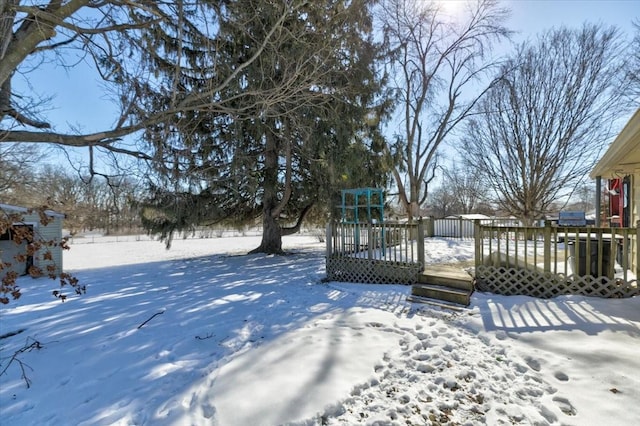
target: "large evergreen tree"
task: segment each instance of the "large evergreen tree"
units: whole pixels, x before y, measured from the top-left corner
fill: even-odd
[[[347,1],[339,0],[303,3],[283,20],[281,32],[266,47],[258,44],[283,16],[283,7],[290,7],[287,2],[267,2],[256,0],[240,0],[226,2],[217,37],[209,42],[217,47],[213,62],[217,72],[209,77],[219,80],[225,75],[233,81],[218,92],[212,93],[212,98],[224,98],[234,115],[195,107],[176,115],[173,122],[149,128],[146,133],[161,161],[157,163],[153,198],[144,206],[145,225],[153,232],[158,232],[170,242],[172,234],[194,226],[224,221],[235,223],[253,222],[261,216],[264,238],[256,251],[274,253],[282,252],[282,236],[296,232],[310,208],[331,206],[331,194],[341,187],[384,184],[384,170],[381,139],[370,119],[384,117],[385,104],[376,104],[380,85],[374,66],[378,51],[371,38],[370,0]],[[206,76],[183,74],[180,84],[193,91],[213,86]],[[159,90],[151,100],[160,107],[172,103],[167,95],[172,92]],[[176,69],[158,60],[157,67],[160,75],[173,73]],[[249,64],[238,72],[237,63]],[[256,55],[258,48],[262,49],[260,56],[250,62]]]

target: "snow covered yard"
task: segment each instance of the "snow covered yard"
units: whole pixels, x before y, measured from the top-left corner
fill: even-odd
[[[459,312],[406,303],[409,287],[320,282],[324,275],[323,245],[309,236],[291,236],[283,240],[290,256],[240,255],[259,244],[259,237],[242,237],[175,241],[171,251],[154,241],[77,244],[65,256],[65,266],[88,286],[88,293],[63,304],[49,296],[52,281],[20,278],[23,298],[0,308],[0,335],[22,331],[0,340],[0,371],[8,367],[0,379],[0,423],[10,425],[293,425],[519,424],[630,425],[640,420],[640,299],[610,300],[573,296],[547,300],[474,293],[470,308]],[[449,263],[473,258],[473,241],[433,240],[426,245],[430,263]],[[13,353],[36,341],[40,347],[19,354],[9,366]]]

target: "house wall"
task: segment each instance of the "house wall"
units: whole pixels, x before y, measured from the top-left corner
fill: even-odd
[[[59,241],[62,235],[62,217],[58,215],[52,217],[53,220],[46,226],[40,223],[40,217],[36,214],[23,214],[23,222],[29,225],[33,225],[36,238],[44,241],[53,240]],[[12,264],[10,269],[15,271],[22,275],[26,269],[26,264],[16,262],[14,258],[16,254],[25,252],[26,242],[19,246],[11,241],[0,241],[0,257]],[[54,272],[57,275],[63,271],[63,258],[62,249],[58,246],[48,248],[52,255],[52,260],[47,260],[43,259],[43,253],[47,250],[41,249],[34,258],[34,266],[38,267],[46,274],[48,274],[47,266],[52,265],[56,268]],[[15,211],[10,212],[15,214]]]
[[[637,168],[631,178],[631,195],[630,199],[632,203],[631,216],[631,221],[630,225],[635,227],[640,219],[640,168]]]
[[[631,206],[630,225],[633,227],[640,227],[640,168],[637,168],[631,176],[631,194],[630,198]],[[637,240],[633,242],[636,244],[632,244],[631,262],[632,268],[635,272],[639,280],[640,278],[640,253],[637,251],[640,250],[640,245]],[[640,234],[638,231],[636,235]]]

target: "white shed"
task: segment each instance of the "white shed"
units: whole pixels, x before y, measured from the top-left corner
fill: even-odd
[[[15,259],[16,254],[26,254],[26,241],[19,246],[12,241],[12,235],[8,232],[0,235],[0,258],[4,262],[11,263],[9,270],[15,271],[21,275],[26,274],[31,265],[40,268],[45,275],[49,275],[48,266],[51,265],[55,268],[54,273],[57,275],[63,271],[63,259],[62,248],[57,244],[47,248],[51,253],[51,260],[45,259],[43,255],[45,249],[41,249],[33,256],[29,256],[26,261],[20,262]],[[45,213],[51,220],[47,225],[42,224],[38,212],[29,213],[29,209],[22,207],[0,204],[0,213],[4,216],[18,214],[22,220],[13,224],[15,225],[28,227],[33,230],[33,234],[36,240],[45,241],[53,240],[60,243],[62,235],[62,225],[65,215],[51,210],[46,210]]]

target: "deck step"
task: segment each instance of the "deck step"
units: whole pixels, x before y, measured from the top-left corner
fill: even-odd
[[[418,303],[427,304],[456,311],[464,311],[465,306],[455,303],[445,302],[441,300],[432,299],[424,297],[412,295],[408,295],[406,300],[413,303]]]
[[[471,290],[454,288],[447,286],[432,284],[417,284],[412,286],[411,295],[416,296],[459,304],[459,305],[466,306],[470,305]]]
[[[426,271],[418,276],[418,282],[422,284],[431,284],[455,288],[467,291],[473,291],[473,278],[464,272],[459,274],[451,274],[433,273],[429,271]]]

